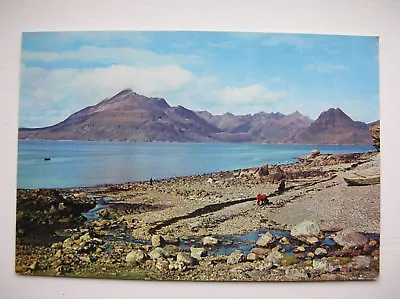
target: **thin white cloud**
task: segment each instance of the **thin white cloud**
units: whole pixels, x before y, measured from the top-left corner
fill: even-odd
[[[267,46],[272,46],[287,45],[295,47],[298,51],[302,51],[306,49],[311,49],[315,46],[314,45],[311,40],[307,38],[304,36],[292,34],[272,34],[274,35],[269,35],[264,38],[262,42],[262,45]]]
[[[219,42],[209,42],[207,45],[212,48],[225,49],[230,49],[234,47],[234,45],[233,41],[221,41]]]
[[[219,112],[230,112],[238,114],[257,112],[264,107],[269,107],[286,96],[286,90],[272,91],[259,84],[254,84],[244,87],[224,87],[217,76],[209,76],[199,77],[181,66],[173,65],[159,67],[143,68],[121,65],[102,68],[88,69],[57,69],[51,70],[34,67],[23,67],[21,74],[20,127],[40,127],[52,125],[63,120],[73,113],[90,105],[94,105],[102,100],[115,94],[124,88],[129,88],[138,93],[150,97],[165,97],[171,106],[181,105],[194,110],[208,110],[214,113]]]
[[[194,55],[170,54],[160,54],[150,51],[124,47],[126,48],[107,48],[87,46],[84,46],[75,51],[49,52],[23,51],[22,56],[22,60],[26,62],[32,61],[49,63],[50,62],[63,62],[72,61],[81,63],[84,62],[100,63],[117,64],[141,66],[157,66],[173,64],[197,64],[202,63],[202,57]]]
[[[316,63],[315,63],[304,66],[304,69],[310,71],[319,73],[323,73],[327,74],[335,72],[347,71],[349,70],[346,66],[338,64],[334,64],[326,62],[318,62]]]
[[[84,70],[68,69],[47,70],[35,67],[23,67],[21,74],[20,126],[30,126],[37,127],[51,125],[64,119],[71,114],[89,105],[93,105],[125,88],[130,88],[139,93],[149,96],[163,96],[172,92],[177,92],[196,78],[191,72],[179,66],[172,65],[155,68],[139,68],[128,66],[113,66],[106,68],[88,69]],[[53,111],[50,115],[49,111]]]
[[[228,87],[221,90],[215,92],[214,94],[220,101],[224,102],[228,102],[234,104],[241,104],[270,103],[275,102],[281,99],[286,95],[286,91],[271,91],[267,88],[257,84],[252,85],[240,88],[236,87]]]

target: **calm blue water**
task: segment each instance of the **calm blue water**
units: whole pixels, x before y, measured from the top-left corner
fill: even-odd
[[[17,184],[18,188],[58,188],[90,186],[148,180],[207,173],[223,170],[229,170],[259,166],[266,163],[275,164],[294,162],[296,157],[302,156],[317,148],[323,153],[335,153],[362,152],[374,149],[369,146],[331,146],[297,145],[238,144],[178,143],[128,143],[106,142],[64,141],[32,141],[20,140],[18,151],[18,171]],[[51,161],[44,161],[44,157],[50,157]]]

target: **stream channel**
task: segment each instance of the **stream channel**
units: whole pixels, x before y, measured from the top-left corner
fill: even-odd
[[[323,247],[329,252],[334,251],[340,247],[328,236],[333,232],[324,232],[326,236],[319,244],[307,246],[302,242],[292,238],[289,231],[268,229],[262,228],[262,229],[239,235],[216,235],[215,238],[219,240],[218,244],[214,246],[202,246],[202,237],[186,237],[185,239],[179,238],[180,243],[179,247],[188,251],[192,247],[205,247],[208,255],[230,255],[234,250],[239,250],[246,255],[255,247],[260,235],[269,232],[274,235],[275,241],[268,247],[272,248],[280,245],[287,255],[294,255],[297,247],[302,246],[305,250],[305,255],[309,252],[314,252],[317,247]],[[129,230],[121,226],[121,227],[109,230],[106,235],[101,237],[104,241],[109,242],[111,241],[128,243],[130,242],[147,245],[151,245],[151,241],[134,239]],[[92,221],[100,219],[100,215],[96,213],[111,204],[124,203],[113,201],[112,197],[107,197],[88,195],[88,198],[96,198],[96,206],[87,212],[82,214],[88,221]],[[367,238],[375,240],[379,242],[380,238],[380,234],[364,234]],[[285,237],[287,242],[283,241]]]

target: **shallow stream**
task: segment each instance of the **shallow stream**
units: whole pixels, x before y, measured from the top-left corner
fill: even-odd
[[[305,251],[301,252],[305,255],[310,252],[314,252],[316,248],[320,247],[325,248],[328,252],[338,249],[336,242],[330,238],[330,232],[325,232],[325,239],[315,245],[308,245],[291,237],[290,231],[276,230],[262,228],[245,234],[233,235],[218,235],[214,237],[220,241],[216,246],[204,246],[202,243],[202,237],[191,237],[179,238],[180,242],[179,247],[188,251],[192,247],[205,247],[207,251],[208,255],[230,255],[234,250],[239,250],[246,255],[250,252],[252,248],[256,247],[256,243],[260,236],[268,232],[274,235],[275,241],[268,246],[272,248],[280,245],[287,255],[294,255],[296,250],[299,246],[303,247]],[[102,239],[107,242],[114,241],[112,242],[134,243],[146,245],[151,245],[151,242],[146,240],[140,240],[133,238],[129,230],[124,227],[117,227],[108,230],[106,235],[102,236]],[[107,197],[88,195],[89,198],[95,198],[97,203],[95,207],[87,212],[81,214],[89,221],[97,220],[101,217],[96,213],[105,208],[108,204],[115,203],[111,197]],[[380,234],[364,234],[367,238],[375,240],[379,242],[380,238]],[[112,251],[111,246],[109,251]]]

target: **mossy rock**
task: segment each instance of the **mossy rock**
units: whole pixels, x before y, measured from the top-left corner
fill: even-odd
[[[348,264],[352,262],[352,258],[348,257],[331,257],[333,258],[329,258],[329,262],[330,262],[336,265],[340,265],[340,266]]]
[[[282,257],[280,261],[281,261],[282,265],[287,266],[297,264],[299,261],[297,257],[296,256],[284,255],[286,256]]]

